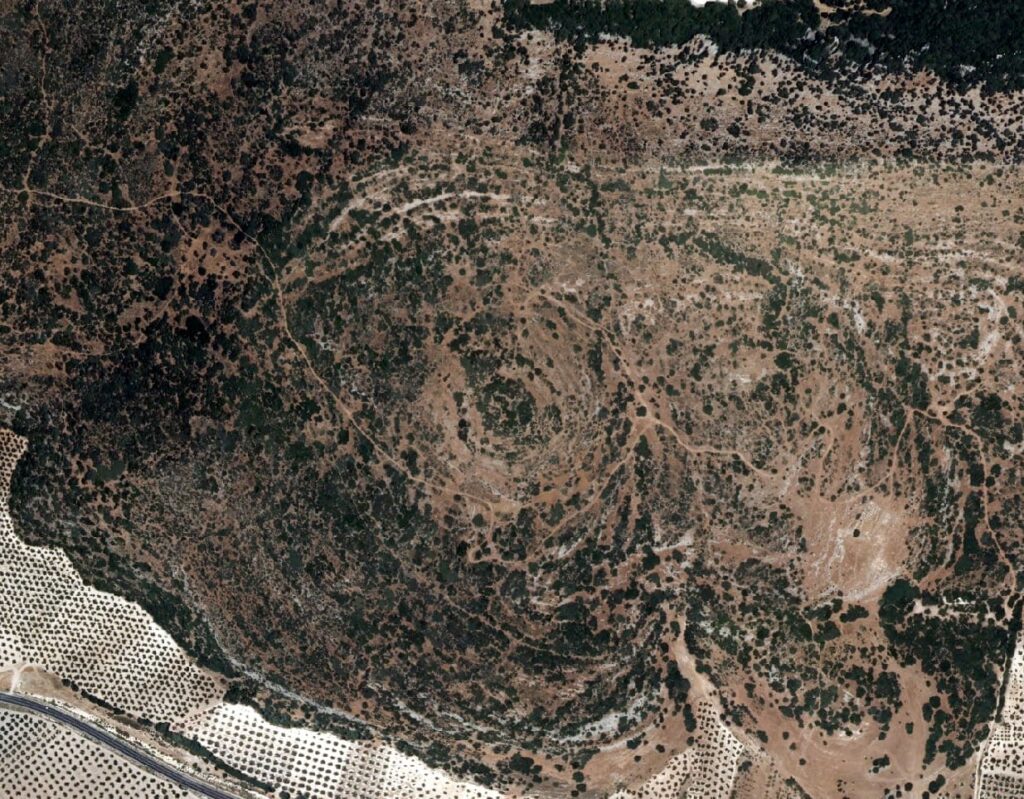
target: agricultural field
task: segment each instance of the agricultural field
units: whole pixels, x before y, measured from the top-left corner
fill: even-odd
[[[1024,644],[1019,640],[1024,580],[1024,84],[1024,13],[1015,6],[927,0],[928,15],[908,0],[732,3],[449,0],[434,2],[58,4],[40,0],[3,5],[0,188],[0,746],[0,796],[182,796],[408,799],[539,797],[646,799],[1009,799],[1024,792]],[[117,736],[176,772],[170,778],[51,718],[2,704],[3,695],[33,697]]]

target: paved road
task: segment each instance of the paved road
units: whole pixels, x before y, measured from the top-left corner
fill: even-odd
[[[65,726],[72,728],[81,734],[104,745],[144,768],[161,776],[197,794],[214,799],[239,799],[234,795],[226,792],[210,784],[193,777],[151,756],[127,743],[122,739],[51,704],[22,695],[0,692],[0,707],[5,706],[42,715]]]

